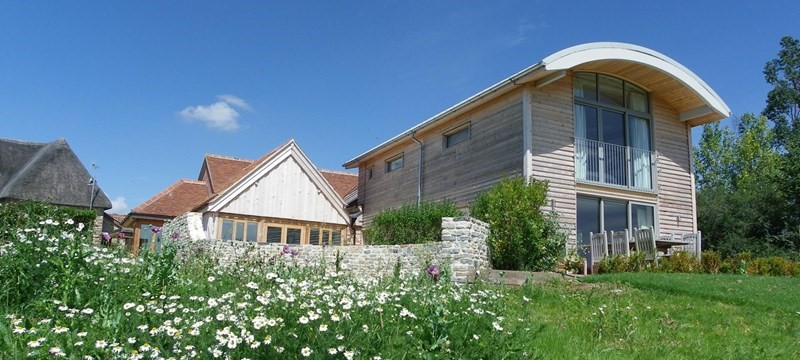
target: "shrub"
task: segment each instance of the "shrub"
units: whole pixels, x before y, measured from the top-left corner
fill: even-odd
[[[418,206],[414,204],[409,204],[396,209],[383,210],[374,217],[368,228],[363,231],[368,243],[380,245],[390,245],[423,243],[441,241],[441,218],[446,217],[456,217],[463,216],[462,212],[456,208],[452,202],[423,202]]]
[[[793,263],[781,257],[774,256],[767,258],[758,258],[754,259],[747,264],[747,273],[751,275],[787,276],[793,274]]]
[[[714,274],[719,273],[722,265],[722,259],[721,255],[717,252],[713,251],[703,251],[701,254],[701,263],[703,271],[707,273]]]
[[[598,266],[598,273],[618,273],[631,271],[630,260],[629,256],[615,255],[610,257],[606,257],[602,259]]]
[[[546,204],[547,182],[531,178],[527,185],[524,178],[504,179],[488,191],[479,195],[471,207],[471,215],[490,224],[490,233],[488,239],[491,255],[492,266],[496,269],[537,271],[552,270],[563,255],[566,237],[561,230],[555,213],[544,213],[539,209]]]
[[[667,258],[660,264],[665,272],[670,272],[691,273],[703,269],[694,255],[686,251],[676,251],[668,258]]]

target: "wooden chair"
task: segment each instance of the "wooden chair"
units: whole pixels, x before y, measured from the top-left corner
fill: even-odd
[[[701,260],[701,233],[702,232],[698,231],[694,233],[685,233],[681,235],[681,240],[690,244],[684,246],[684,250],[688,251],[694,254],[698,260]]]
[[[608,248],[607,237],[605,232],[598,233],[594,233],[590,232],[590,238],[591,256],[590,261],[592,273],[596,273],[595,264],[599,264],[602,259],[608,256]]]
[[[630,256],[630,237],[628,229],[614,232],[611,233],[611,253],[614,255],[619,255]]]
[[[634,234],[635,240],[636,250],[645,254],[645,261],[653,261],[657,266],[657,251],[654,237],[652,228],[642,228],[637,230],[636,229]]]

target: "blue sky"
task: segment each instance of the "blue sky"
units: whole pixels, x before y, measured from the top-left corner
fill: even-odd
[[[762,76],[763,63],[776,56],[782,35],[800,36],[800,1],[445,1],[86,1],[60,2],[4,0],[0,4],[0,137],[40,142],[64,137],[87,167],[98,164],[95,174],[102,189],[116,204],[114,212],[125,213],[181,178],[196,179],[205,153],[256,159],[292,137],[319,168],[339,170],[344,162],[450,106],[563,48],[587,42],[620,41],[648,47],[675,59],[706,81],[737,114],[762,111],[769,87]]]

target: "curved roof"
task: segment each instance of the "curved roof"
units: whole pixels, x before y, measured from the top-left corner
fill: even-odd
[[[674,60],[656,51],[632,44],[613,42],[594,42],[575,46],[559,51],[462,101],[405,131],[345,163],[344,168],[354,168],[363,160],[386,149],[401,141],[410,141],[412,135],[429,127],[465,113],[494,99],[522,85],[531,84],[536,87],[543,87],[566,76],[568,71],[583,71],[610,74],[628,80],[642,87],[653,95],[662,99],[676,111],[680,120],[696,126],[719,120],[729,116],[732,112],[711,87],[691,71]]]
[[[711,87],[690,70],[668,56],[647,48],[631,44],[612,42],[597,42],[574,46],[557,52],[542,60],[544,67],[547,71],[553,71],[586,68],[591,68],[590,64],[603,64],[611,61],[618,62],[625,62],[642,65],[662,73],[662,76],[648,81],[647,77],[652,75],[641,73],[632,79],[641,83],[651,91],[657,91],[653,87],[657,81],[663,81],[664,74],[677,81],[690,90],[705,103],[706,113],[710,110],[723,118],[730,116],[731,111],[724,102]],[[699,115],[703,109],[696,107],[689,109],[682,109],[682,117],[687,120],[694,115]],[[622,69],[618,67],[612,73],[619,75]],[[648,87],[648,83],[654,84]]]

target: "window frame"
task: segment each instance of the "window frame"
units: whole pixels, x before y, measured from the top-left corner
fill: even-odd
[[[443,138],[443,148],[447,149],[451,148],[468,141],[471,139],[471,122],[467,122],[447,131],[442,134]],[[451,139],[455,138],[456,135],[464,134],[462,133],[466,132],[466,137],[462,138],[456,138],[458,142],[451,143]]]
[[[653,212],[653,227],[655,235],[659,233],[659,209],[657,203],[650,203],[637,200],[585,194],[578,194],[577,200],[586,199],[597,202],[599,219],[597,219],[600,231],[618,231],[624,229],[606,229],[606,222],[605,220],[606,212],[605,208],[606,202],[617,203],[624,203],[626,211],[626,228],[632,232],[633,216],[633,206],[642,206],[651,208]],[[578,245],[585,245],[589,243],[589,239],[578,239],[582,234],[578,232],[576,238]],[[577,224],[580,220],[576,215],[576,232],[578,228]]]
[[[400,153],[400,154],[387,159],[385,162],[386,162],[386,173],[392,172],[400,169],[404,167],[404,153]],[[399,166],[393,167],[393,164],[398,161],[399,161]]]
[[[644,149],[649,151],[653,151],[654,139],[654,124],[652,112],[652,103],[650,93],[640,86],[627,80],[606,74],[589,72],[576,72],[572,79],[574,79],[580,75],[593,74],[595,80],[594,92],[595,90],[594,99],[588,99],[574,95],[575,89],[573,84],[573,106],[579,105],[596,109],[597,120],[598,139],[595,141],[605,142],[603,134],[603,110],[621,114],[623,115],[623,128],[624,146],[631,147],[630,120],[631,115],[648,121],[648,133],[650,149]],[[622,88],[623,106],[614,105],[600,100],[600,76],[614,79],[622,82]],[[647,112],[642,112],[635,109],[628,103],[628,87],[633,86],[634,91],[644,93],[646,102]],[[576,116],[574,122],[578,121]]]

